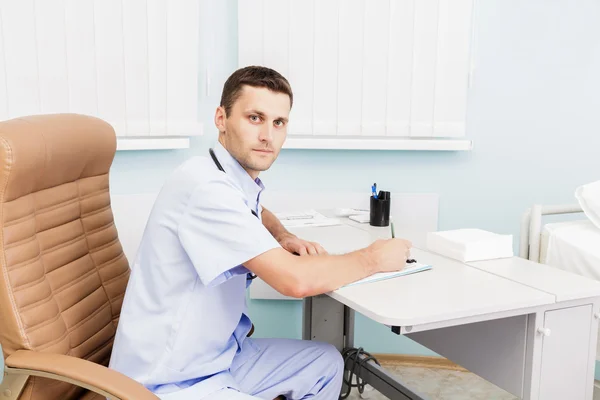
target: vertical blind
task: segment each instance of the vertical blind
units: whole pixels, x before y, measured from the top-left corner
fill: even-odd
[[[1,0],[0,5],[0,120],[26,115],[65,112],[71,112],[97,116],[111,123],[120,137],[149,137],[186,136],[201,134],[201,126],[198,121],[199,0]]]
[[[239,66],[264,65],[277,70],[290,80],[295,98],[290,127],[290,136],[305,137],[315,141],[336,138],[451,138],[464,137],[471,58],[473,0],[240,0],[238,4]]]

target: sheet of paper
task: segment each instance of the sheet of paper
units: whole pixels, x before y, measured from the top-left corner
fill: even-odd
[[[348,218],[352,220],[361,223],[365,223],[370,222],[370,214],[366,213],[368,214],[353,215]]]
[[[432,269],[432,266],[426,264],[416,263],[411,263],[406,266],[403,270],[399,271],[388,272],[382,273],[377,273],[358,281],[349,284],[343,287],[347,287],[362,284],[384,280],[407,275],[420,272],[425,271]]]
[[[308,210],[297,212],[277,213],[275,214],[284,227],[305,227],[324,226],[339,225],[341,224],[341,220],[337,218],[329,218],[320,213],[315,210]]]

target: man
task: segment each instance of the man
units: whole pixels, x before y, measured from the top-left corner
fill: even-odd
[[[209,399],[271,399],[282,396],[288,399],[338,399],[342,382],[343,360],[332,345],[310,341],[275,339],[254,339],[247,337],[252,325],[247,313],[245,293],[254,273],[282,294],[299,298],[325,293],[376,272],[402,269],[411,245],[402,239],[381,240],[362,250],[343,255],[328,255],[320,245],[302,240],[288,232],[273,214],[258,204],[264,186],[257,176],[273,164],[284,142],[293,96],[288,81],[270,68],[248,67],[234,72],[225,83],[220,106],[216,110],[215,123],[220,135],[211,156],[192,158],[179,167],[166,182],[154,205],[132,271],[114,344],[111,367],[139,381],[163,399],[190,400]]]

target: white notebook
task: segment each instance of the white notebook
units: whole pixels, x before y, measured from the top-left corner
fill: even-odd
[[[343,287],[347,287],[367,283],[379,281],[398,277],[420,272],[425,271],[432,269],[432,265],[417,263],[406,264],[406,267],[400,271],[387,272],[377,273],[365,278],[355,282],[346,285]]]

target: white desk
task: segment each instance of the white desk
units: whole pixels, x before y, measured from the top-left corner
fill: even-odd
[[[303,338],[331,342],[341,350],[353,346],[354,310],[392,328],[396,333],[405,335],[523,399],[558,400],[591,400],[593,395],[594,359],[600,309],[600,283],[556,269],[517,258],[479,262],[468,265],[414,247],[411,256],[419,261],[433,265],[432,270],[399,278],[340,289],[329,294],[306,299],[304,305]],[[293,229],[294,233],[308,240],[318,241],[331,253],[342,253],[365,247],[378,237],[389,237],[389,228],[376,228],[348,221],[347,225],[340,226]],[[385,372],[371,364],[363,373],[374,387],[393,399],[421,399],[398,382],[393,383]],[[398,226],[396,235],[406,237],[417,244],[423,243],[423,238],[412,238]]]

